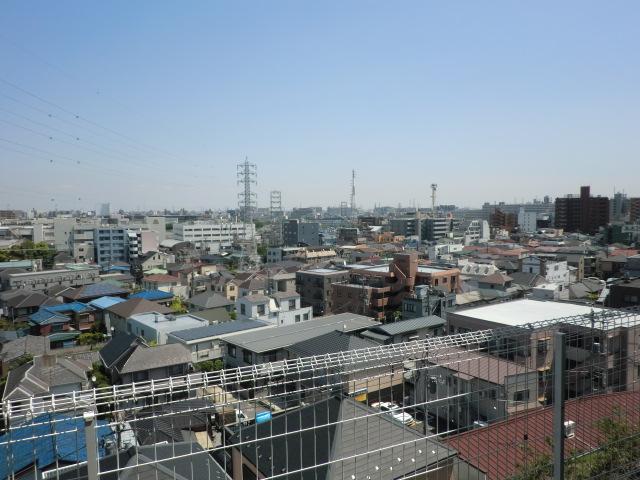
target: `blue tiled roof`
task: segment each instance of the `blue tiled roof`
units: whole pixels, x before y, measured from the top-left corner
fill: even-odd
[[[76,313],[81,313],[85,311],[91,311],[94,309],[85,303],[77,302],[66,303],[58,305],[43,307],[52,312],[65,312],[72,311]]]
[[[69,294],[65,294],[64,296],[78,299],[88,297],[98,297],[114,295],[118,295],[129,292],[127,290],[107,282],[101,282],[93,284],[84,286]]]
[[[30,321],[39,325],[51,323],[56,323],[56,319],[58,321],[57,323],[69,321],[69,318],[63,314],[51,311],[47,307],[43,307],[36,312],[30,315],[29,318]]]
[[[118,297],[104,296],[91,301],[87,304],[95,308],[102,310],[106,309],[113,305],[126,301],[125,299]]]
[[[129,298],[143,298],[147,300],[154,301],[169,299],[173,298],[173,294],[159,290],[144,290],[131,295],[130,294]]]
[[[64,414],[45,414],[33,418],[32,421],[13,427],[10,433],[0,436],[0,456],[4,461],[0,463],[0,478],[8,478],[12,473],[16,473],[30,466],[35,462],[41,470],[58,461],[76,463],[86,461],[87,457],[83,420],[76,418],[69,418]],[[112,430],[107,426],[105,421],[98,420],[96,431],[98,438],[99,456],[105,456],[104,442],[105,438],[113,434]],[[37,437],[32,440],[25,440],[32,437]],[[77,434],[74,430],[82,433]],[[7,444],[9,440],[13,443]]]

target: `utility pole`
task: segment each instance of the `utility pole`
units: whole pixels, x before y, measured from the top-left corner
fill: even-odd
[[[356,191],[355,182],[356,174],[355,170],[352,170],[351,186],[350,205],[351,210],[350,215],[353,220],[355,220],[356,216]]]

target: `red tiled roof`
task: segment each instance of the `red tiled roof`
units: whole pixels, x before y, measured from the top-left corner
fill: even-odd
[[[546,407],[534,411],[530,411],[504,421],[498,422],[489,426],[450,437],[445,441],[448,445],[457,450],[460,458],[486,474],[488,480],[507,478],[516,474],[521,467],[538,455],[552,453],[548,440],[553,437],[553,407]],[[621,392],[580,398],[568,401],[565,406],[565,421],[573,421],[577,424],[575,437],[565,439],[565,456],[577,451],[585,451],[598,446],[604,438],[597,424],[605,418],[612,418],[617,408],[628,422],[637,425],[640,420],[640,392]]]

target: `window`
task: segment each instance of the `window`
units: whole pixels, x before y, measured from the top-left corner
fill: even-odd
[[[245,304],[241,304],[240,307],[240,311],[241,315],[245,315],[246,313],[246,309]]]
[[[305,313],[303,316],[303,320],[309,320],[309,313]]]
[[[243,361],[246,363],[251,364],[253,359],[253,356],[251,351],[244,349],[243,352]]]
[[[513,400],[516,402],[524,402],[529,400],[529,389],[525,390],[516,391],[513,396]]]
[[[301,318],[301,317],[299,314],[295,316],[295,321],[296,323],[300,322]]]
[[[537,350],[538,354],[543,354],[547,352],[548,350],[548,339],[541,339],[537,340]]]
[[[291,310],[296,308],[296,303],[295,299],[293,299],[288,301],[289,309]]]
[[[263,304],[257,306],[257,311],[258,315],[264,315],[265,313],[265,305]]]
[[[236,356],[236,347],[233,345],[229,345],[227,351],[228,355],[231,357],[235,358]]]

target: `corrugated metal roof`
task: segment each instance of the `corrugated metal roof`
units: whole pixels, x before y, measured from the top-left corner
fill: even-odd
[[[169,299],[172,299],[174,295],[172,293],[166,292],[159,290],[144,290],[139,292],[129,295],[129,299],[136,298],[143,298],[147,300],[154,301]]]
[[[375,347],[379,347],[378,343],[346,333],[339,331],[334,331],[294,344],[287,348],[291,352],[296,354],[301,357],[318,355]]]
[[[265,322],[254,320],[237,320],[223,323],[171,332],[173,333],[170,334],[184,341],[190,341],[199,339],[219,336],[251,329],[269,326],[270,325]]]
[[[98,309],[103,310],[108,308],[116,304],[121,303],[126,300],[120,297],[103,296],[88,303],[90,305]]]
[[[395,335],[414,331],[422,329],[439,327],[445,325],[445,320],[439,317],[434,315],[435,316],[421,317],[399,321],[378,326],[371,329],[376,332],[391,335]]]
[[[340,314],[322,317],[318,317],[308,321],[286,326],[280,326],[276,328],[238,334],[227,337],[225,341],[255,352],[266,352],[284,348],[307,339],[316,337],[335,330],[349,332],[367,329],[380,324],[369,317],[348,313]]]

